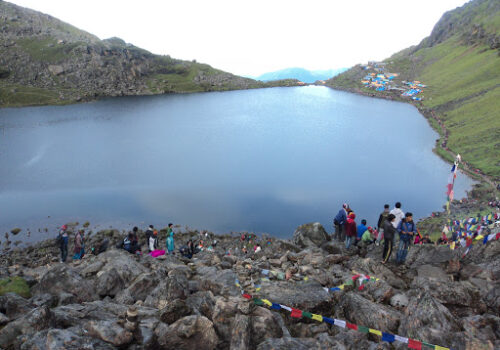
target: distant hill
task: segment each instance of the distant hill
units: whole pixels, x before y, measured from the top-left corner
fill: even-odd
[[[297,81],[292,80],[267,83],[237,76],[194,61],[185,61],[165,56],[156,55],[127,43],[118,38],[103,40],[48,15],[18,6],[0,0],[0,106],[12,106],[71,103],[77,101],[88,100],[103,96],[136,95],[182,92],[215,91],[280,86],[296,85]]]
[[[319,80],[326,80],[331,78],[338,74],[343,72],[347,70],[347,68],[334,69],[324,70],[316,70],[312,71],[302,68],[288,68],[273,72],[265,73],[256,78],[256,79],[264,82],[285,79],[296,79],[302,82],[307,83],[313,83]]]
[[[374,66],[356,66],[328,81],[327,85],[339,89],[414,102],[421,111],[428,117],[431,124],[441,135],[436,151],[445,158],[450,159],[451,155],[448,151],[461,154],[463,159],[470,165],[495,178],[500,181],[500,0],[473,0],[459,8],[445,13],[433,29],[431,35],[418,44],[402,51]],[[388,86],[404,87],[403,81],[419,81],[428,87],[424,88],[422,102],[416,102],[401,97],[402,91],[394,90],[377,91],[372,88],[365,87],[361,82],[367,74],[388,73],[400,73]]]

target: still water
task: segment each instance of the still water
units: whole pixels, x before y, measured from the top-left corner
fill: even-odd
[[[116,98],[78,105],[8,109],[0,109],[0,234],[16,227],[24,228],[19,239],[31,228],[31,240],[48,237],[39,228],[49,228],[49,236],[55,236],[55,226],[68,222],[91,222],[91,228],[102,228],[108,225],[126,229],[134,225],[163,227],[169,222],[221,233],[235,231],[267,232],[282,237],[290,237],[297,225],[318,220],[331,232],[332,218],[345,201],[355,210],[358,219],[365,218],[374,226],[384,203],[403,202],[403,211],[412,211],[417,219],[442,208],[450,166],[431,152],[438,135],[412,105],[375,99],[313,86],[195,94]],[[473,181],[460,173],[457,178],[455,198],[462,198]]]

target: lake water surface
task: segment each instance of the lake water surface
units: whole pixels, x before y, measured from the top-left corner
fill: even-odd
[[[32,238],[43,235],[36,230],[47,226],[54,237],[56,226],[69,221],[90,221],[91,227],[113,225],[122,228],[152,224],[163,227],[169,222],[220,232],[241,231],[266,232],[283,237],[290,237],[297,225],[318,220],[331,232],[332,219],[344,201],[350,203],[359,218],[366,218],[369,225],[374,225],[384,203],[403,202],[403,211],[412,211],[417,219],[440,209],[445,201],[445,190],[450,166],[431,152],[438,135],[412,105],[335,91],[325,87],[299,87],[196,94],[116,98],[90,103],[66,106],[0,109],[0,234],[14,227],[31,228]],[[464,175],[458,174],[455,198],[462,198],[473,182]]]

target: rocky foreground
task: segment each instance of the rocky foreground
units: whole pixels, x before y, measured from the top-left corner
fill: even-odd
[[[331,241],[320,224],[310,224],[299,227],[291,241],[273,239],[271,244],[264,243],[262,252],[242,255],[240,237],[217,236],[218,243],[213,252],[205,251],[197,254],[190,260],[178,255],[153,258],[148,255],[136,256],[114,246],[124,237],[117,231],[103,231],[87,239],[87,249],[95,245],[105,237],[110,239],[110,248],[102,254],[85,256],[83,260],[60,263],[55,241],[46,241],[31,247],[7,253],[0,257],[0,272],[3,279],[21,275],[30,287],[30,299],[11,293],[0,296],[0,349],[314,349],[406,349],[409,345],[398,341],[387,343],[378,335],[340,327],[306,317],[295,318],[286,310],[275,311],[264,304],[243,297],[237,283],[254,298],[260,298],[326,317],[347,321],[353,324],[453,349],[500,349],[500,242],[494,241],[484,245],[478,244],[461,260],[462,251],[452,251],[446,246],[412,246],[405,267],[380,264],[381,247],[371,246],[346,250],[343,245]],[[379,279],[367,281],[361,291],[357,284],[345,284],[356,274],[366,274]],[[176,245],[183,243],[195,233],[176,234]],[[336,291],[324,290],[343,284],[343,289]]]

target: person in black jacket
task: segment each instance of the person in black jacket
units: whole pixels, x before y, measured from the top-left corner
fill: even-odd
[[[383,225],[384,231],[384,244],[383,257],[382,264],[385,264],[389,259],[391,255],[393,248],[393,239],[395,235],[396,231],[396,229],[393,225],[393,221],[394,222],[396,218],[394,214],[389,214]]]

